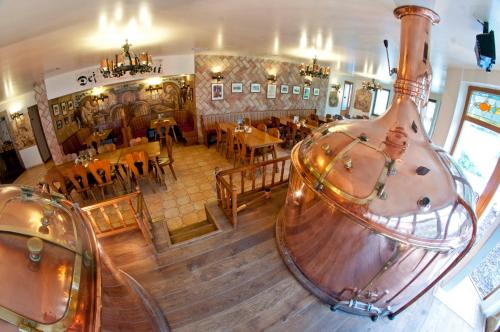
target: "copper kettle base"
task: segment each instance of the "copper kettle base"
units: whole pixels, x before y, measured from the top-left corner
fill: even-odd
[[[302,285],[306,289],[325,303],[329,305],[332,311],[340,310],[352,314],[370,317],[372,321],[378,320],[378,318],[386,316],[390,319],[394,319],[393,312],[370,304],[355,300],[345,301],[341,301],[330,295],[314,284],[300,269],[295,263],[285,243],[285,238],[284,225],[285,221],[283,208],[277,216],[276,225],[276,241],[279,252],[284,262],[289,270]]]

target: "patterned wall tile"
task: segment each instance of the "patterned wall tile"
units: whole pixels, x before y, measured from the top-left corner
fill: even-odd
[[[41,121],[48,146],[50,150],[55,164],[60,164],[64,162],[64,154],[60,145],[57,140],[54,129],[50,112],[47,96],[45,84],[43,81],[34,83],[33,88]]]
[[[195,60],[195,82],[196,108],[199,122],[201,115],[259,110],[315,109],[323,110],[327,99],[328,79],[312,79],[310,100],[304,100],[302,95],[304,84],[304,78],[300,76],[297,64],[286,62],[280,62],[262,58],[237,56],[196,55]],[[221,68],[224,78],[224,100],[218,101],[211,101],[212,70],[217,66]],[[277,76],[277,93],[275,99],[267,99],[266,95],[267,87],[267,77],[269,71],[275,71]],[[231,94],[231,85],[234,81],[243,83],[243,93]],[[250,83],[261,83],[261,93],[250,93]],[[292,95],[292,87],[295,85],[301,86],[301,95]],[[281,84],[289,85],[289,94],[280,94]],[[313,96],[313,88],[320,88],[319,96]],[[199,136],[202,142],[201,125],[198,121]]]

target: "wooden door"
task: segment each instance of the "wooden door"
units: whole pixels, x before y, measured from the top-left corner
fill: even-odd
[[[35,140],[39,150],[41,158],[43,162],[47,162],[51,158],[51,154],[45,136],[36,104],[32,106],[28,107],[28,112],[31,124],[32,129],[34,134]]]

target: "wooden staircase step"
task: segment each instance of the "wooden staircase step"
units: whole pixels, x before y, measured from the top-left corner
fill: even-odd
[[[173,236],[187,232],[188,232],[193,229],[195,229],[204,225],[208,224],[210,223],[206,220],[202,220],[204,221],[197,222],[180,228],[173,230],[169,230],[170,235]]]
[[[175,244],[195,238],[213,232],[217,230],[215,226],[209,223],[199,225],[199,227],[185,231],[185,232],[178,233],[177,235],[171,237],[171,240],[173,244]]]

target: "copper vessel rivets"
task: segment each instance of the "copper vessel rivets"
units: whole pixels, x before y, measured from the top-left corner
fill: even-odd
[[[327,155],[331,155],[332,153],[331,147],[330,145],[325,143],[326,144],[322,144],[321,147],[325,154]]]
[[[430,200],[428,197],[421,197],[417,202],[417,204],[420,210],[426,212],[424,211],[428,211],[431,207]]]
[[[351,170],[353,166],[352,159],[350,155],[346,154],[342,157],[342,162],[344,166],[347,170]]]
[[[29,253],[29,258],[32,262],[37,263],[41,260],[41,253],[43,249],[43,242],[40,238],[36,237],[32,237],[27,241],[27,245]]]

